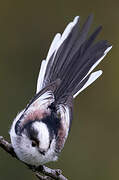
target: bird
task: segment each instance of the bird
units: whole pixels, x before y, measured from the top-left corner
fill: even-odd
[[[110,50],[113,46],[106,40],[102,40],[94,42],[97,36],[100,32],[103,26],[98,26],[91,35],[88,35],[89,30],[93,20],[93,15],[89,15],[84,23],[80,28],[80,17],[76,16],[73,21],[68,24],[62,34],[57,33],[54,38],[49,49],[47,56],[41,63],[40,71],[38,76],[36,92],[33,98],[29,102],[26,106],[25,109],[18,113],[11,126],[10,133],[11,143],[16,154],[19,159],[25,163],[38,167],[38,166],[43,165],[49,162],[58,160],[58,158],[62,150],[67,139],[68,135],[70,131],[73,118],[73,109],[74,99],[86,88],[94,82],[97,78],[101,76],[103,70],[99,70],[93,73],[94,68],[98,65]]]

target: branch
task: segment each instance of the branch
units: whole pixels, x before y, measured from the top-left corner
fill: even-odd
[[[43,165],[41,167],[41,165],[37,167],[27,164],[21,161],[23,163],[31,170],[35,173],[36,177],[41,180],[68,180],[67,178],[62,175],[62,171],[58,169],[52,169],[47,167]],[[0,147],[8,153],[13,157],[20,161],[17,156],[11,144],[6,141],[1,135],[0,138]]]

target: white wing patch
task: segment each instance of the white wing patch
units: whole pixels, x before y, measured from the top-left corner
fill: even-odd
[[[44,109],[46,107],[47,109],[48,105],[49,105],[54,102],[54,97],[53,92],[49,91],[46,91],[44,94],[40,95],[40,97],[32,103],[30,107],[28,108],[34,108],[34,110],[37,106],[37,110],[39,108],[41,108],[41,106],[44,106]]]
[[[47,56],[46,60],[44,60],[42,61],[40,71],[37,82],[37,88],[36,93],[38,93],[41,89],[42,91],[43,85],[43,83],[46,70],[48,62],[49,62],[50,58],[51,57],[53,53],[55,53],[53,58],[54,58],[57,52],[61,45],[68,36],[72,30],[72,29],[76,24],[79,18],[79,16],[76,16],[73,21],[74,22],[69,23],[65,29],[62,35],[59,33],[56,34],[52,42],[49,50]]]

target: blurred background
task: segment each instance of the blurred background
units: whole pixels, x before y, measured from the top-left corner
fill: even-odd
[[[72,129],[64,149],[62,152],[58,162],[46,164],[50,167],[63,169],[64,175],[71,180],[119,180],[119,112],[118,108],[119,104],[119,36],[119,0],[101,0],[97,1],[93,0],[89,1],[83,0],[56,0],[49,1],[33,0],[5,0],[0,2],[0,134],[7,138],[9,141],[9,136],[8,132],[12,122],[18,112],[24,108],[29,101],[34,96],[37,78],[39,71],[41,60],[46,57],[50,44],[54,36],[58,32],[62,32],[67,24],[77,15],[81,15],[81,24],[83,23],[89,14],[94,13],[94,21],[91,28],[91,33],[99,24],[103,25],[103,29],[97,39],[99,40],[104,39],[108,40],[113,46],[113,48],[100,65],[95,69],[102,69],[104,72],[102,76],[96,82],[83,92],[78,97],[75,101],[74,114]],[[16,180],[32,180],[36,178],[24,165],[11,157],[0,148],[0,180],[7,180],[9,179]]]

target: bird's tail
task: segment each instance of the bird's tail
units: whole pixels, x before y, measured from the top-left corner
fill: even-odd
[[[106,55],[112,47],[108,42],[104,40],[94,43],[94,41],[97,36],[101,30],[102,28],[101,26],[96,29],[92,35],[87,38],[87,35],[92,22],[92,15],[87,18],[87,19],[82,28],[79,28],[79,18],[78,16],[74,18],[73,22],[69,23],[62,35],[58,33],[54,38],[54,39],[49,50],[46,60],[43,60],[41,66],[40,73],[38,78],[37,89],[37,93],[45,87],[50,83],[55,81],[59,78],[61,82],[55,93],[55,96],[58,100],[68,95],[72,95],[74,98],[83,90],[96,80],[102,73],[102,71],[100,70],[92,73],[93,69],[97,66]]]

